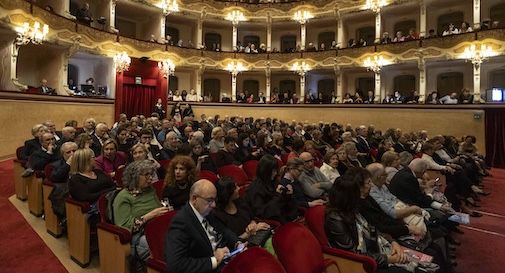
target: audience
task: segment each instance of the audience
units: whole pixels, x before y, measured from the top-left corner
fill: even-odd
[[[172,159],[166,171],[165,181],[165,185],[162,196],[164,200],[168,202],[173,208],[177,210],[183,207],[188,202],[190,188],[197,179],[196,167],[194,162],[191,157],[180,155]]]

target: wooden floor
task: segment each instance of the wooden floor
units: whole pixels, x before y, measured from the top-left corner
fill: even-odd
[[[98,254],[92,257],[90,265],[86,268],[82,268],[70,259],[68,251],[68,245],[67,238],[63,236],[59,238],[55,238],[46,232],[45,221],[40,217],[36,217],[31,214],[28,209],[28,203],[18,200],[14,195],[8,198],[9,200],[22,215],[33,229],[40,237],[48,247],[60,261],[69,273],[99,273],[99,261]]]

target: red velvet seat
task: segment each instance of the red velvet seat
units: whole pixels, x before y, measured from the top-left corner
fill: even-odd
[[[221,272],[224,273],[284,273],[286,272],[282,266],[277,259],[264,249],[257,247],[253,247],[246,250],[232,259],[229,264],[225,266]]]
[[[227,176],[232,177],[238,186],[240,187],[246,184],[250,183],[250,180],[246,173],[239,167],[235,165],[232,164],[230,165],[223,166],[218,169],[218,173],[220,177],[224,177]]]
[[[65,201],[67,220],[67,228],[69,249],[69,253],[72,260],[82,267],[87,267],[90,262],[90,225],[88,221],[88,213],[90,209],[90,203],[77,201],[71,198],[67,198]]]
[[[124,170],[127,168],[120,168],[116,170],[113,179],[117,186],[118,187],[122,188],[123,186],[123,176]]]
[[[311,273],[332,272],[334,271],[329,271],[331,266],[336,266],[339,272],[346,272],[339,269],[337,264],[333,259],[324,257],[321,247],[314,235],[304,226],[298,223],[288,223],[276,229],[273,239],[273,244],[277,257],[288,273]]]
[[[128,272],[129,267],[128,260],[130,254],[131,244],[130,245],[131,238],[131,234],[128,230],[115,225],[107,218],[107,200],[104,193],[98,200],[98,208],[100,216],[100,221],[97,225],[98,241],[99,244],[100,272],[103,273]]]
[[[287,163],[289,154],[287,152],[286,154],[282,154],[281,157],[281,159],[284,165]]]
[[[171,221],[177,212],[175,211],[171,211],[149,221],[144,228],[146,239],[148,243],[151,255],[147,262],[148,272],[158,272],[163,273],[167,271],[167,268],[164,256],[165,241],[165,237],[170,227]]]
[[[242,167],[244,171],[247,175],[250,181],[254,180],[256,178],[257,166],[259,161],[257,160],[250,160],[245,162],[244,162]]]
[[[212,183],[216,183],[219,179],[217,175],[213,172],[208,170],[201,170],[199,174],[199,178],[202,179],[206,179],[212,182]]]
[[[13,172],[15,188],[15,192],[16,196],[18,199],[23,201],[27,199],[27,183],[29,178],[25,178],[21,176],[25,169],[27,161],[21,159],[24,148],[23,146],[16,148],[16,154],[17,158],[15,159],[14,160]]]
[[[159,199],[161,199],[165,185],[165,182],[163,180],[159,180],[155,182],[152,185],[155,190],[157,195]]]
[[[167,170],[170,164],[171,160],[162,160],[158,163],[160,163],[162,169],[163,168],[165,170]]]
[[[324,228],[325,206],[318,206],[306,209],[305,216],[306,225],[312,232],[319,242],[322,247],[324,252],[338,257],[337,262],[341,270],[345,272],[364,272],[371,273],[376,271],[377,266],[375,260],[367,256],[357,254],[352,252],[330,247],[328,241]]]

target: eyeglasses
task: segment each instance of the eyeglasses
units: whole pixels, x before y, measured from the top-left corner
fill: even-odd
[[[76,151],[77,150],[68,150],[70,151],[65,151],[65,154],[69,154]]]
[[[314,159],[309,159],[304,161],[305,163],[309,163],[314,161]]]
[[[147,173],[141,174],[142,176],[147,177],[153,177],[154,174],[151,172]]]
[[[216,199],[214,198],[206,198],[199,195],[196,195],[197,197],[202,199],[206,201],[209,205],[216,202]]]

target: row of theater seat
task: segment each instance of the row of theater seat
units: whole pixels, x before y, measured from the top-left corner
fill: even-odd
[[[324,206],[317,206],[305,210],[305,222],[307,227],[292,223],[277,228],[272,242],[281,265],[277,261],[265,262],[264,266],[276,264],[277,268],[266,271],[262,270],[256,259],[253,265],[244,265],[251,262],[250,256],[268,260],[274,258],[267,255],[265,251],[253,248],[241,254],[225,267],[224,272],[228,273],[233,272],[322,272],[327,267],[334,265],[338,272],[376,272],[376,262],[369,257],[330,247],[324,231]],[[19,200],[28,200],[28,206],[31,213],[37,217],[44,214],[47,232],[56,237],[61,237],[62,229],[57,216],[54,214],[49,196],[55,185],[48,178],[51,171],[51,165],[47,166],[44,173],[38,172],[33,176],[21,178],[26,162],[16,159],[14,163],[14,171],[16,195]],[[100,221],[97,225],[97,230],[100,266],[100,272],[106,273],[129,272],[129,264],[131,233],[127,230],[119,227],[107,220],[107,201],[104,194],[99,198],[98,207],[100,214]],[[90,209],[90,204],[67,198],[65,203],[67,218],[67,227],[70,258],[84,268],[90,263],[90,236],[91,232],[87,214]],[[145,228],[145,233],[151,252],[151,257],[148,261],[148,272],[166,272],[166,266],[164,258],[164,239],[172,219],[176,212],[172,211],[150,221]],[[200,171],[200,179],[207,179],[215,183],[219,176],[232,176],[243,194],[256,175],[257,160],[251,160],[244,163],[241,167],[233,165],[224,166],[218,169],[218,174],[208,171]],[[163,189],[163,181],[159,181],[153,184],[160,197]],[[430,177],[441,177],[443,183],[445,177],[438,172],[431,172]],[[160,162],[163,167],[168,167],[169,161]],[[278,160],[279,168],[284,164],[283,160]],[[22,146],[16,152],[21,153]],[[329,267],[327,272],[334,272]]]

